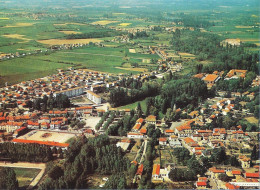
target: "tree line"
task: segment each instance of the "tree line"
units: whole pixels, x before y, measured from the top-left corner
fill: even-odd
[[[45,95],[44,96],[43,98],[38,98],[32,101],[30,100],[26,102],[26,107],[30,108],[34,110],[37,110],[45,112],[48,110],[52,110],[55,108],[62,109],[69,108],[70,106],[70,100],[67,95],[62,94],[58,94],[55,98],[52,93],[49,97]]]
[[[0,156],[3,160],[3,158],[8,158],[15,162],[17,161],[36,162],[47,162],[53,160],[53,154],[51,149],[49,146],[36,144],[25,144],[19,143],[3,142],[5,143],[0,143]]]
[[[80,39],[97,38],[110,37],[119,36],[123,34],[124,33],[119,31],[113,30],[106,30],[104,31],[99,31],[91,32],[80,34],[71,34],[67,35],[67,39]]]

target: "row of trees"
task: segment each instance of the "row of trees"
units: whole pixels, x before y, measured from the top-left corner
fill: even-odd
[[[126,115],[115,124],[110,125],[108,129],[107,130],[107,134],[109,135],[116,136],[120,135],[118,136],[126,136],[127,132],[131,130],[131,129],[134,125],[137,119],[138,119],[136,115],[132,116],[134,115]]]
[[[67,35],[67,39],[82,39],[93,38],[97,38],[110,37],[119,36],[123,34],[124,33],[114,30],[107,30],[109,29],[102,31],[98,31],[86,33],[80,34],[71,34]]]
[[[36,144],[27,144],[17,143],[17,144],[9,142],[3,142],[5,143],[0,143],[0,157],[3,158],[9,158],[13,161],[17,161],[36,162],[47,162],[53,159],[53,154],[51,148],[48,146]]]
[[[27,101],[26,103],[26,107],[31,108],[35,110],[40,110],[44,112],[46,112],[49,108],[49,110],[53,110],[55,108],[62,109],[71,107],[70,106],[70,102],[69,98],[65,95],[64,94],[60,94],[55,97],[54,97],[52,93],[49,97],[45,95],[43,98],[39,98],[34,100],[35,101]]]
[[[146,33],[146,31],[138,31],[134,34],[132,33],[128,33],[128,36],[130,40],[140,38],[145,38],[149,37],[149,34]]]

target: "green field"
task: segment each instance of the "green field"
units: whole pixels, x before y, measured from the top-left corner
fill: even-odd
[[[16,8],[10,7],[1,9],[0,14],[0,54],[17,53],[35,53],[36,50],[47,51],[51,44],[43,44],[42,40],[53,40],[52,43],[58,43],[54,40],[61,40],[66,44],[69,33],[80,34],[85,34],[112,31],[116,34],[127,35],[129,29],[140,30],[147,29],[151,26],[170,27],[184,27],[184,24],[174,24],[174,19],[178,18],[180,13],[195,16],[215,24],[207,28],[202,28],[203,31],[215,33],[227,38],[239,38],[244,42],[257,45],[258,47],[248,47],[247,50],[252,51],[259,51],[259,19],[254,6],[250,5],[247,10],[238,6],[230,6],[226,7],[216,6],[213,11],[207,7],[207,3],[195,10],[193,6],[183,7],[177,3],[180,8],[175,10],[176,5],[170,5],[165,7],[154,5],[152,1],[142,7],[137,7],[133,6],[127,7],[113,7],[94,4],[90,6],[81,4],[81,1],[75,4],[67,3],[63,9],[48,9],[42,10],[42,2],[38,2],[39,6],[36,6],[31,10],[18,3]],[[16,58],[0,62],[0,86],[4,86],[5,82],[12,84],[22,81],[37,78],[56,73],[56,69],[61,68],[65,69],[71,66],[75,68],[82,68],[118,74],[123,73],[136,74],[143,71],[155,70],[157,65],[145,64],[142,59],[160,59],[157,55],[134,53],[129,53],[128,49],[146,50],[142,52],[147,52],[149,46],[169,46],[172,39],[172,32],[148,30],[148,37],[140,38],[136,38],[127,43],[120,43],[113,39],[117,36],[109,36],[99,37],[105,47],[86,47],[69,50],[62,50],[47,55],[43,54],[33,55],[22,58]],[[183,72],[184,75],[188,74],[193,69],[188,65],[184,65],[185,69]],[[138,68],[132,65],[138,63]],[[185,58],[196,58],[190,56]],[[95,22],[101,25],[94,25]]]
[[[25,168],[13,168],[16,174],[16,177],[18,181],[19,185],[20,188],[25,187],[27,187],[35,177],[39,174],[40,170],[41,169]]]
[[[54,53],[44,55],[44,53],[17,58],[0,62],[0,68],[1,66],[0,75],[0,85],[2,85],[6,82],[13,84],[21,81],[28,80],[36,78],[43,77],[50,74],[54,74],[58,68],[64,69],[68,67],[73,66],[76,68],[85,68],[100,71],[114,73],[130,73],[134,74],[139,73],[130,67],[128,70],[124,70],[117,67],[122,67],[122,63],[127,62],[134,63],[138,63],[142,66],[142,59],[153,58],[158,60],[158,55],[142,54],[132,54],[128,52],[128,49],[120,48],[110,48],[104,47],[102,48],[93,46],[87,47],[88,46],[78,49],[58,51]],[[127,53],[127,59],[125,56],[125,50]]]
[[[139,101],[138,101],[134,103],[119,107],[116,108],[119,109],[133,109],[134,110],[137,106],[138,103],[140,102],[140,103],[143,113],[145,113],[147,108],[146,105],[146,98],[145,100]]]

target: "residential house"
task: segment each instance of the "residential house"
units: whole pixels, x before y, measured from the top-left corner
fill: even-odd
[[[131,132],[127,133],[127,137],[130,138],[135,138],[139,139],[144,137],[144,135],[140,133],[136,133]]]
[[[172,147],[181,147],[182,145],[177,136],[175,135],[171,135],[169,139],[169,145]]]
[[[163,146],[167,145],[167,138],[163,137],[159,138],[159,145],[163,145]]]
[[[152,176],[152,180],[161,180],[160,171],[160,164],[154,164],[153,167]]]
[[[149,115],[145,120],[147,124],[152,124],[156,125],[156,116],[152,115]]]
[[[251,159],[244,155],[240,155],[238,158],[238,160],[241,164],[242,168],[250,168]]]

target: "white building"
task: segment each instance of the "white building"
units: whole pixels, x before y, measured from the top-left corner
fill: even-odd
[[[87,98],[96,104],[101,104],[101,97],[93,92],[91,91],[87,91]]]
[[[58,96],[59,94],[63,94],[69,97],[69,98],[72,97],[78,96],[84,93],[84,87],[79,87],[71,89],[55,92],[54,95],[54,96]]]

